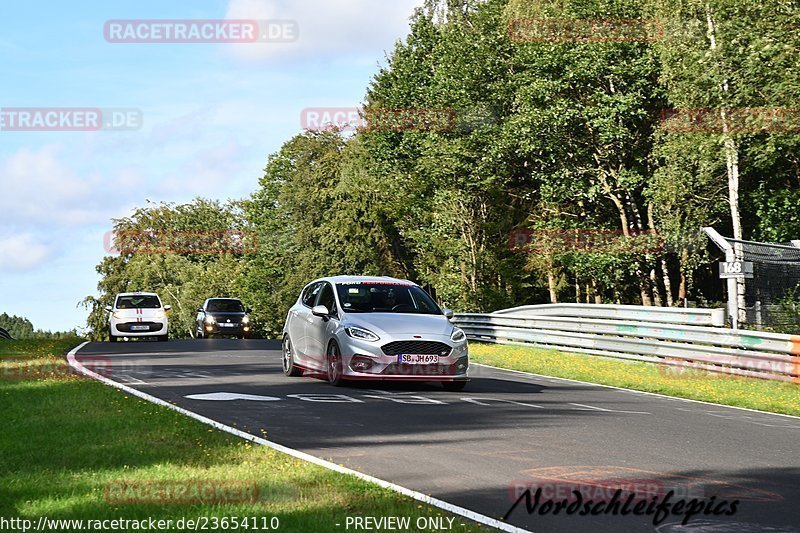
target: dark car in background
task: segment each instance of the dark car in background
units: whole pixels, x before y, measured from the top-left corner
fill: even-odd
[[[234,298],[209,298],[204,303],[202,307],[197,310],[196,325],[196,336],[200,339],[208,338],[212,336],[226,336],[244,339],[250,337],[251,325],[248,314],[251,310],[245,307],[241,300]]]

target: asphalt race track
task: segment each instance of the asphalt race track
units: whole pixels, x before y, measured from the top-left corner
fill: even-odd
[[[572,531],[597,533],[607,531],[712,532],[755,531],[777,532],[800,531],[800,419],[734,409],[473,366],[472,381],[463,392],[445,392],[439,385],[362,383],[337,389],[313,377],[287,378],[282,372],[279,341],[216,339],[172,342],[90,343],[76,357],[88,366],[110,362],[109,378],[228,425],[288,446],[495,518],[504,516],[524,487],[542,488],[542,500],[563,500],[573,489],[606,501],[622,486],[640,495],[633,503],[675,491],[672,501],[697,499],[717,505],[739,499],[737,512],[730,516],[699,513],[681,528],[682,515],[671,515],[656,528],[652,516],[577,515],[528,513],[524,501],[512,512],[507,522],[535,532]]]

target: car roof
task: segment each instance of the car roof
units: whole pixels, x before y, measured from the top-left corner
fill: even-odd
[[[218,300],[232,300],[241,301],[241,299],[240,298],[230,297],[212,297],[210,298],[209,298],[205,301]]]
[[[140,295],[151,296],[158,296],[158,294],[157,293],[147,292],[126,292],[124,293],[119,293],[118,292],[117,297],[124,296],[136,296]]]
[[[384,276],[363,276],[341,275],[333,276],[321,278],[314,280],[314,282],[323,281],[328,281],[334,283],[349,283],[370,282],[399,283],[413,285],[417,285],[408,280]]]

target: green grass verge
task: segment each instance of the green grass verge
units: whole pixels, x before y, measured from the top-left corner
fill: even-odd
[[[0,341],[0,451],[0,517],[36,519],[40,516],[62,519],[170,519],[210,517],[278,517],[281,531],[344,531],[346,516],[409,517],[412,526],[419,517],[450,517],[454,516],[366,482],[307,463],[263,446],[259,446],[211,428],[164,407],[157,406],[91,380],[69,374],[66,367],[58,365],[67,350],[79,343],[79,339],[52,341]],[[256,502],[227,501],[201,504],[129,503],[109,502],[105,492],[123,482],[143,484],[157,482],[189,487],[241,484],[257,488]],[[474,523],[455,516],[453,531],[487,531]],[[229,527],[228,531],[245,530]]]
[[[561,352],[554,350],[523,346],[471,342],[470,347],[471,360],[475,362],[510,369],[656,393],[678,397],[785,414],[800,415],[800,384],[764,380],[709,373],[691,369],[642,362],[617,360],[594,356]]]

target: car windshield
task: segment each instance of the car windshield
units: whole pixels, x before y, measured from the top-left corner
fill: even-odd
[[[208,301],[207,311],[212,312],[228,312],[239,313],[244,312],[244,307],[240,300],[232,299],[216,299]]]
[[[128,296],[119,296],[117,300],[116,307],[118,309],[157,309],[161,308],[161,303],[156,295],[130,295]]]
[[[421,314],[442,315],[441,310],[428,294],[415,285],[405,283],[379,282],[353,282],[349,283],[337,283],[337,292],[344,312],[416,313]]]

